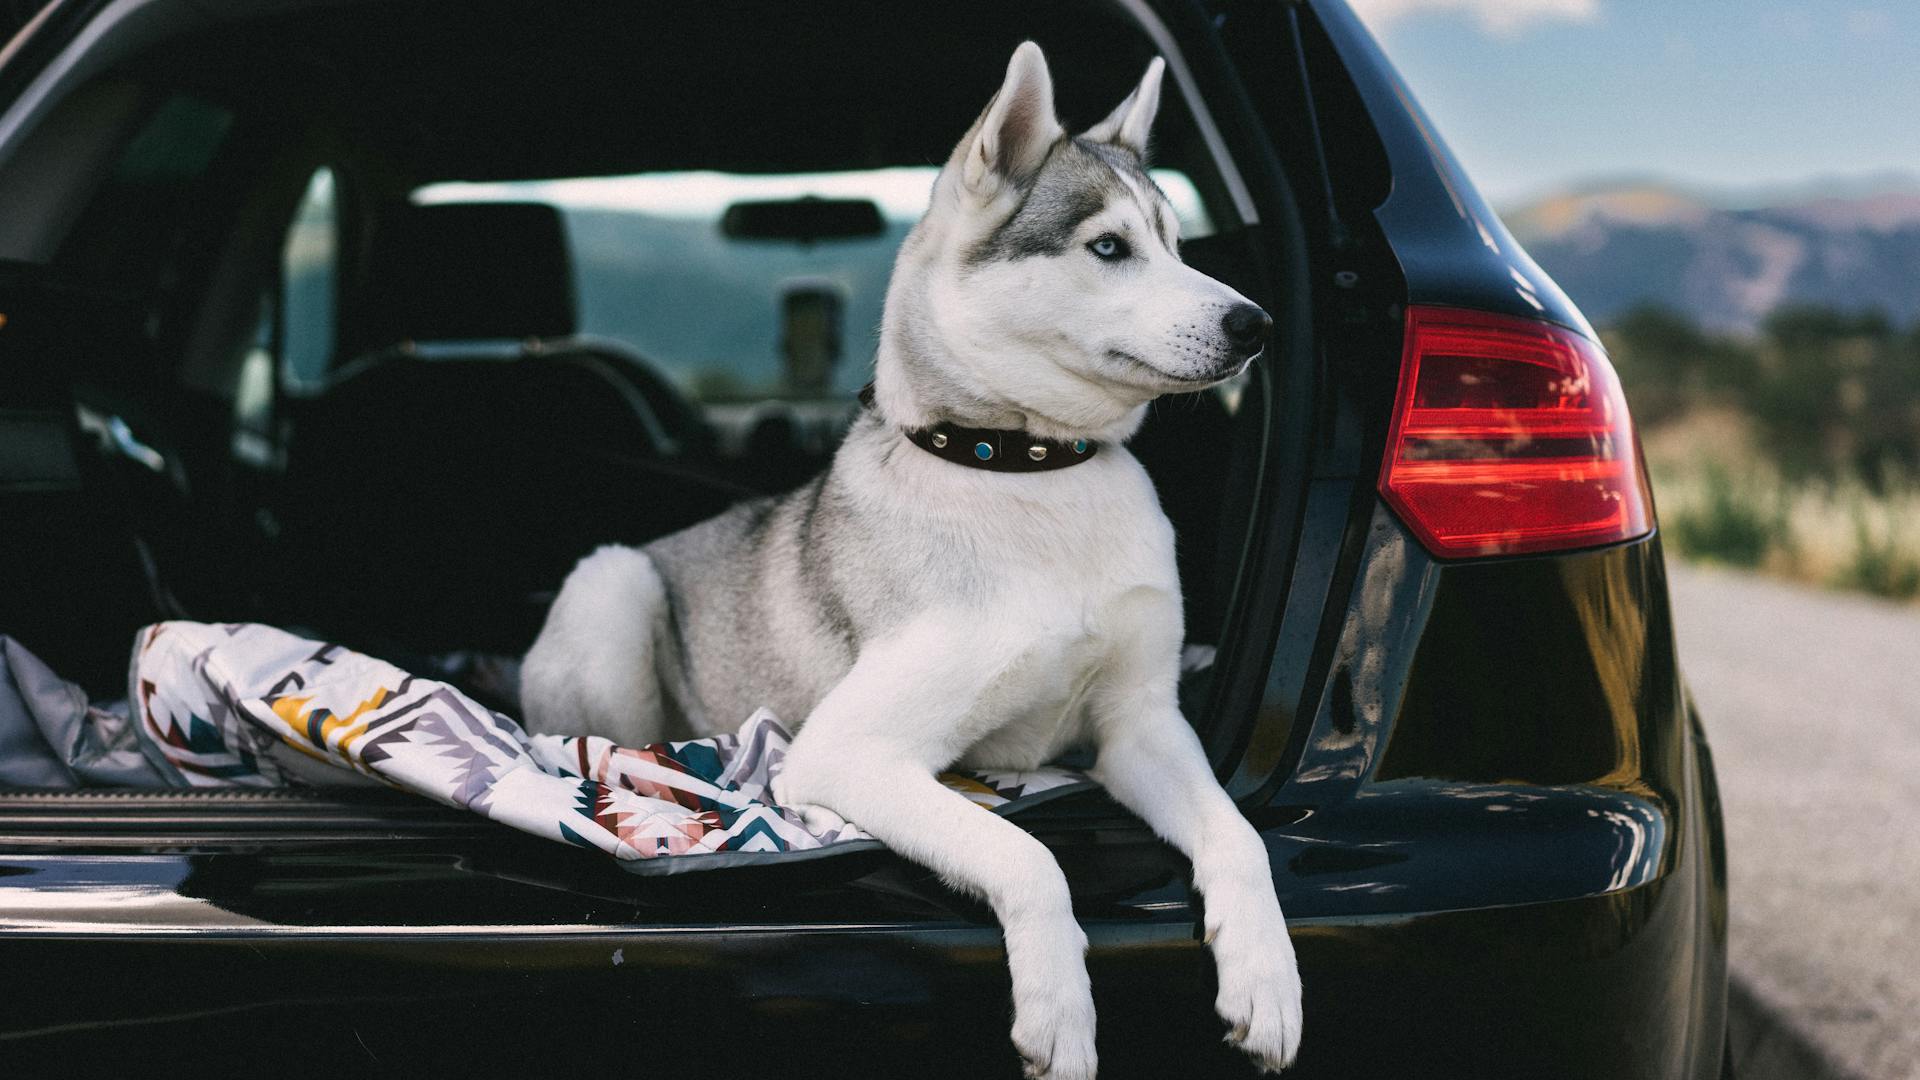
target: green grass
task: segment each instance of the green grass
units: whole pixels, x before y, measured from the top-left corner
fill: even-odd
[[[1662,519],[1669,542],[1691,558],[1749,568],[1762,567],[1771,548],[1791,545],[1791,534],[1780,490],[1752,477],[1733,478],[1718,462],[1707,461],[1700,470],[1697,482],[1691,483],[1672,477],[1661,491]],[[1685,493],[1681,499],[1668,499],[1665,494],[1678,487]]]
[[[1866,513],[1857,510],[1854,519],[1856,540],[1850,558],[1832,580],[1835,585],[1890,597],[1911,600],[1920,594],[1920,555],[1902,538],[1875,531]]]
[[[1659,460],[1652,469],[1662,529],[1668,548],[1688,559],[1748,568],[1808,582],[1904,600],[1920,599],[1920,488],[1904,480],[1872,489],[1856,481],[1789,480],[1765,464],[1728,465],[1722,458],[1699,452],[1688,458]]]

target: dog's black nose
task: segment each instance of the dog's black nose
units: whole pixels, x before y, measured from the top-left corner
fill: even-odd
[[[1224,316],[1222,322],[1223,329],[1230,344],[1237,353],[1250,356],[1260,351],[1264,345],[1273,324],[1269,315],[1258,306],[1243,303],[1234,306]]]

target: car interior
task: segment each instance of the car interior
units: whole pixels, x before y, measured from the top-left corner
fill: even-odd
[[[939,164],[996,87],[1012,47],[1030,37],[1046,48],[1068,126],[1087,127],[1125,95],[1156,48],[1124,11],[1102,4],[956,6],[903,19],[883,3],[534,5],[486,0],[473,4],[294,5],[197,30],[179,26],[72,82],[1,167],[0,290],[0,627],[101,701],[123,696],[133,631],[159,619],[266,622],[324,636],[407,667],[465,653],[515,657],[528,646],[573,562],[603,543],[639,544],[702,520],[741,498],[790,488],[824,466],[868,376],[887,270]],[[1190,643],[1218,644],[1251,541],[1250,521],[1271,439],[1273,375],[1259,365],[1235,384],[1158,402],[1131,447],[1150,471],[1176,532]],[[1183,258],[1279,313],[1268,253],[1234,196],[1232,170],[1187,94],[1170,79],[1153,164],[1186,218]],[[1208,673],[1196,671],[1186,691],[1201,701]]]

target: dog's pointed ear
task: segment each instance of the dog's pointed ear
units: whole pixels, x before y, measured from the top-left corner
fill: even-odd
[[[1087,141],[1111,143],[1127,149],[1144,159],[1147,151],[1150,130],[1159,106],[1161,85],[1165,67],[1164,58],[1155,57],[1150,63],[1138,86],[1110,115],[1083,135]]]
[[[1009,182],[1020,183],[1038,170],[1053,142],[1065,133],[1054,113],[1053,88],[1045,57],[1036,43],[1027,40],[1013,52],[1002,86],[961,144],[960,176],[966,188],[989,198]]]

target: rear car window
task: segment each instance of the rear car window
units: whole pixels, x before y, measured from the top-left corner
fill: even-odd
[[[527,201],[551,204],[564,215],[574,263],[580,332],[622,343],[649,359],[691,396],[709,405],[768,400],[845,399],[867,380],[894,255],[926,207],[937,168],[926,166],[806,174],[754,175],[701,171],[495,183],[445,182],[418,189],[414,203]],[[722,224],[731,207],[808,198],[869,202],[880,211],[881,229],[872,235],[815,239],[750,239],[728,234]],[[1192,180],[1182,171],[1158,168],[1153,174],[1179,212],[1184,238],[1208,235],[1214,228]]]

